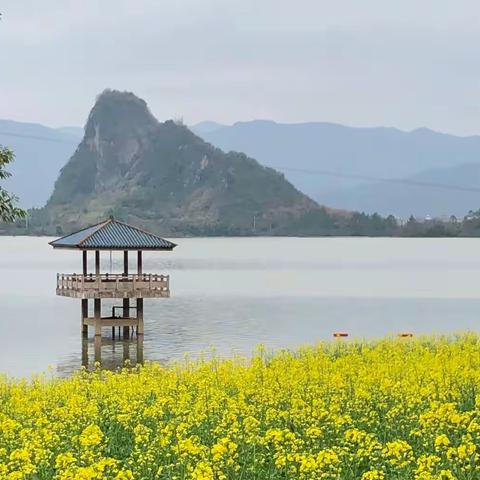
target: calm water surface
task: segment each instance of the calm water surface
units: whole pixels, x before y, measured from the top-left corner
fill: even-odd
[[[294,347],[332,337],[332,332],[342,330],[359,337],[373,337],[410,331],[416,334],[480,329],[480,239],[270,238],[216,238],[212,239],[172,239],[180,245],[172,252],[144,252],[144,272],[165,273],[171,276],[171,299],[145,300],[145,337],[142,354],[146,360],[166,361],[215,349],[219,355],[250,354],[259,342],[270,348]],[[80,300],[55,296],[56,272],[71,273],[81,271],[81,252],[55,250],[47,244],[48,238],[0,237],[0,322],[1,326],[0,371],[14,376],[26,376],[52,368],[60,374],[67,374],[81,366],[82,353],[91,355],[95,347],[92,339],[82,345],[80,334]],[[105,329],[101,350],[102,362],[111,368],[119,365],[127,358],[136,359],[137,340],[124,343],[111,341],[109,329]],[[103,271],[119,272],[122,268],[122,254],[104,252],[101,258]],[[136,268],[133,254],[131,269]],[[110,311],[111,301],[103,313]]]

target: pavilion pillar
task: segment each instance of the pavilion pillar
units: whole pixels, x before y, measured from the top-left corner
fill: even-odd
[[[129,309],[130,305],[129,298],[124,298],[123,301],[123,316],[124,318],[128,318],[130,317],[130,313]],[[124,253],[124,272],[123,272],[126,277],[128,276],[128,250],[125,250]],[[129,326],[124,326],[123,329],[123,336],[125,339],[130,337],[129,330]]]
[[[85,320],[88,316],[88,299],[81,299],[81,328],[82,336],[87,337],[88,335],[88,325],[85,324]],[[82,260],[83,268],[82,270],[84,278],[87,276],[87,251],[83,249],[82,256]]]
[[[128,250],[125,250],[124,253],[124,275],[128,275]]]
[[[142,256],[142,252],[140,249],[137,253],[137,273],[140,277],[143,273]]]
[[[95,273],[97,276],[100,275],[100,252],[99,250],[95,250]]]
[[[82,253],[82,267],[83,275],[87,275],[87,250],[83,250]]]

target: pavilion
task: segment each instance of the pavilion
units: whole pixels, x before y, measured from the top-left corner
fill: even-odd
[[[57,295],[81,299],[81,330],[84,337],[88,336],[88,326],[94,326],[95,336],[101,336],[102,327],[112,327],[112,336],[115,336],[115,327],[123,327],[123,338],[129,338],[130,328],[136,329],[137,335],[144,335],[143,298],[164,298],[170,296],[169,275],[143,273],[142,251],[172,251],[177,245],[159,236],[111,218],[55,240],[49,243],[55,249],[72,249],[82,251],[82,274],[57,274]],[[100,251],[123,251],[123,272],[115,274],[109,273],[101,273],[100,264]],[[122,306],[114,306],[110,316],[102,316],[101,300],[106,298],[113,299],[123,299]],[[129,273],[129,251],[137,251],[137,273]],[[88,272],[88,251],[95,251],[95,273]],[[93,300],[93,317],[89,317],[89,299]],[[136,299],[136,306],[130,306],[130,299]],[[130,315],[131,310],[137,311],[135,316]],[[117,315],[117,308],[122,312]]]

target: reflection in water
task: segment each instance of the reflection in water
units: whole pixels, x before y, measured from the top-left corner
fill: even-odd
[[[79,265],[78,251],[53,251],[45,237],[0,237],[0,301],[2,308],[0,323],[8,333],[0,347],[0,372],[15,376],[25,376],[46,371],[53,365],[62,377],[78,370],[83,363],[94,369],[96,351],[104,368],[120,368],[126,357],[133,364],[142,360],[144,347],[146,360],[165,363],[181,360],[187,354],[192,358],[214,349],[218,356],[250,355],[260,343],[268,349],[295,348],[303,344],[331,339],[334,331],[347,331],[351,337],[370,338],[410,331],[417,335],[479,329],[480,293],[477,284],[480,261],[477,239],[321,238],[239,238],[181,239],[173,255],[160,255],[145,252],[144,262],[153,271],[171,275],[172,299],[145,300],[145,344],[138,347],[136,337],[124,341],[109,334],[95,350],[95,339],[91,338],[83,346],[79,333],[79,305],[75,302],[55,295],[55,273],[65,271],[75,272]],[[123,267],[121,259],[114,260],[113,270],[117,271]],[[28,276],[30,288],[17,288]],[[106,312],[115,304],[105,300]],[[8,338],[22,338],[22,342],[8,341]],[[132,259],[132,271],[137,267]]]
[[[144,335],[133,335],[128,338],[116,337],[95,336],[88,338],[81,335],[81,365],[75,365],[76,362],[74,358],[60,364],[58,370],[60,374],[68,374],[82,366],[91,371],[96,368],[96,364],[100,364],[101,368],[111,370],[117,370],[126,365],[135,366],[144,363]]]

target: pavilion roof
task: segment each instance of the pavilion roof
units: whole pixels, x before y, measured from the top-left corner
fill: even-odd
[[[55,248],[63,248],[89,250],[165,250],[169,251],[176,247],[175,244],[156,235],[138,228],[116,220],[112,217],[106,220],[55,240],[48,243]]]

